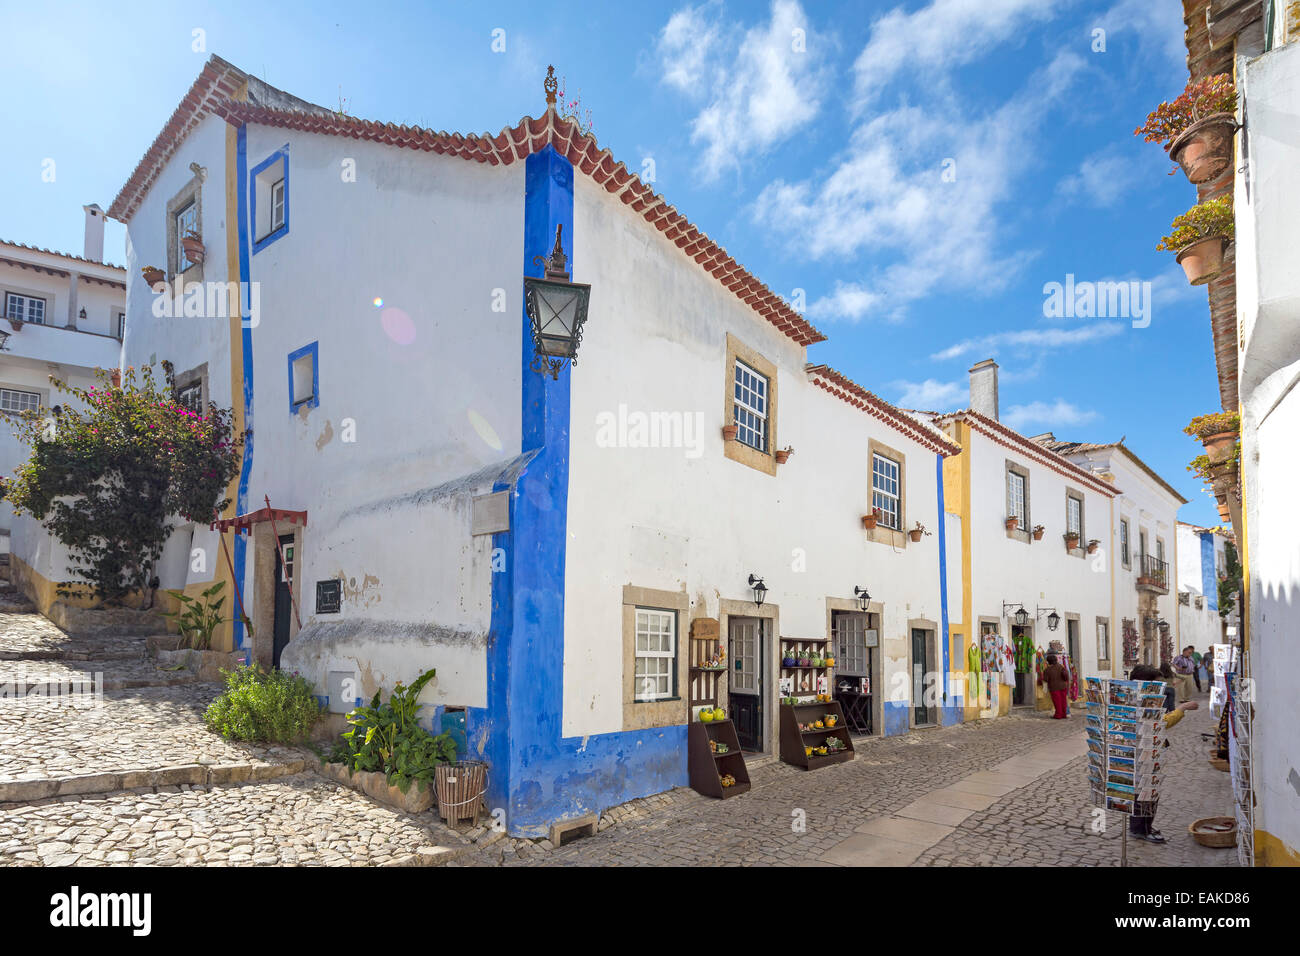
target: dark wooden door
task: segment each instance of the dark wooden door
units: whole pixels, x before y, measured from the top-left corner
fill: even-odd
[[[929,648],[928,631],[914,627],[911,632],[912,640],[912,673],[914,720],[914,725],[923,725],[933,723],[933,709],[926,703],[926,675],[932,673],[933,669]]]
[[[731,682],[729,689],[730,710],[742,751],[762,752],[764,747],[763,720],[763,657],[762,623],[760,619],[746,618],[731,618],[729,622],[729,653],[732,659]]]
[[[290,620],[292,612],[291,583],[293,579],[295,560],[293,535],[279,537],[280,548],[276,553],[275,576],[275,592],[272,665],[279,668],[283,649],[289,643],[290,631]],[[285,560],[281,562],[281,550]]]

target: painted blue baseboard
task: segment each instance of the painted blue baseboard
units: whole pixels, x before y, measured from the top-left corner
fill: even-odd
[[[894,736],[908,733],[910,729],[910,722],[911,706],[909,702],[884,701],[883,714],[884,736]]]
[[[953,703],[944,705],[940,711],[940,722],[942,726],[952,726],[964,722],[964,705],[963,698],[959,697],[953,697]]]

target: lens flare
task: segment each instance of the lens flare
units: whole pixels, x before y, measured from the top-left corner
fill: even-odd
[[[467,416],[472,426],[480,438],[490,447],[498,452],[503,450],[503,444],[498,434],[485,417],[471,407],[467,412]]]
[[[412,344],[416,339],[416,328],[410,317],[403,311],[394,307],[382,309],[381,316],[381,323],[385,332],[391,340],[400,345],[406,346]]]
[[[373,306],[378,309],[382,309],[384,303],[382,297],[375,297],[372,301]]]

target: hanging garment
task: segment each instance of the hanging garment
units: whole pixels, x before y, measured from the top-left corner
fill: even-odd
[[[983,692],[982,683],[982,656],[979,647],[973,644],[968,648],[967,659],[967,669],[972,674],[970,682],[976,696],[982,696]]]
[[[1004,638],[999,637],[999,652],[1001,667],[1000,671],[1001,683],[1008,686],[1015,686],[1016,680],[1016,672],[1015,657],[1010,643]]]

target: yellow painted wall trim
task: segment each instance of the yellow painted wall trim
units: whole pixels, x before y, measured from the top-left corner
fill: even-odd
[[[1290,847],[1277,837],[1268,832],[1257,828],[1254,834],[1254,852],[1256,866],[1273,866],[1296,867],[1300,866],[1300,851]]]

